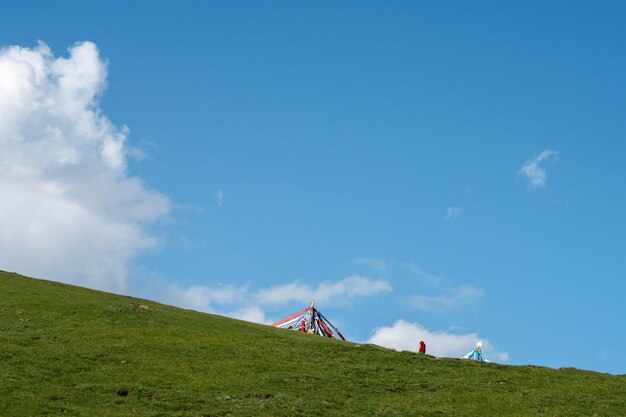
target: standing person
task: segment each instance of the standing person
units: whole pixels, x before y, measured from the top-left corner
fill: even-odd
[[[419,344],[419,353],[421,353],[425,354],[426,352],[426,345],[424,341],[420,341]]]

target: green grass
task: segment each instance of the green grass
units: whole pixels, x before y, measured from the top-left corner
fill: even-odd
[[[396,352],[370,345],[358,345],[180,309],[151,302],[0,272],[0,416],[293,416],[530,416],[626,416],[626,376],[615,376],[571,369],[553,369],[479,363]]]

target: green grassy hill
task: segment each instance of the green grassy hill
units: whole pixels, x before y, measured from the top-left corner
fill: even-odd
[[[554,370],[545,368],[508,366],[436,358],[409,353],[400,353],[369,345],[358,345],[180,309],[146,301],[0,272],[0,416],[281,416],[522,416],[535,415],[558,416],[626,416],[626,376],[614,376],[571,369]]]

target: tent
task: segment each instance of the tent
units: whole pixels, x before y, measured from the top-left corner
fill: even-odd
[[[491,362],[483,358],[482,351],[482,342],[479,341],[476,346],[476,348],[462,357],[461,359],[466,359],[480,361],[489,362]]]
[[[272,326],[290,330],[292,330],[314,334],[326,337],[345,339],[338,329],[319,312],[314,306],[315,302],[313,302],[309,307],[286,318],[271,325]]]

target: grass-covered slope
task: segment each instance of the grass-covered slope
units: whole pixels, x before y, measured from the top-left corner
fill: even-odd
[[[410,353],[399,353],[372,346],[347,343],[175,308],[151,302],[0,272],[0,416],[304,416],[392,416],[519,416],[536,415],[559,416],[626,416],[626,378],[570,369],[556,370],[534,367],[520,367],[437,359]]]

